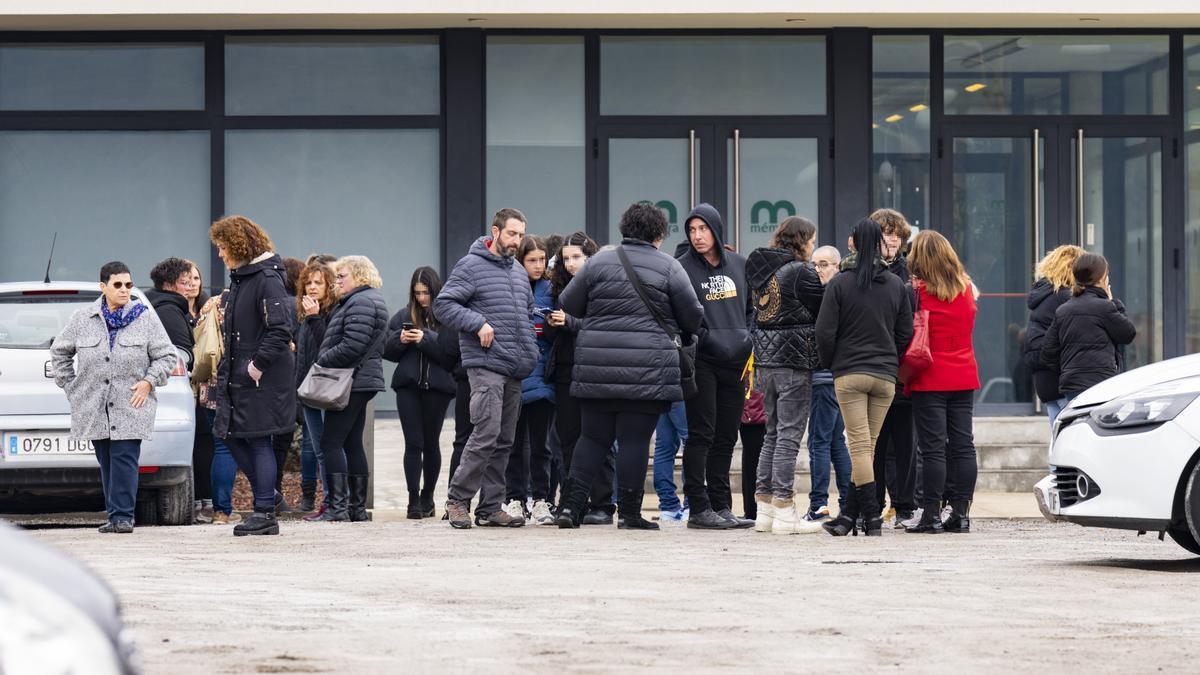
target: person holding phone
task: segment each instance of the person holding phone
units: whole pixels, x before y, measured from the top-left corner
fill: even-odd
[[[414,520],[436,516],[433,496],[442,461],[439,440],[449,402],[455,396],[457,385],[450,371],[439,335],[441,327],[433,312],[433,302],[443,286],[434,268],[425,266],[416,269],[410,282],[409,303],[390,319],[383,357],[398,364],[393,374],[391,386],[395,394],[405,442],[403,463],[409,498],[407,517]]]

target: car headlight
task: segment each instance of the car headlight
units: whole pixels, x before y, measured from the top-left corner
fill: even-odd
[[[1117,429],[1159,424],[1173,419],[1190,405],[1200,394],[1200,377],[1189,377],[1156,385],[1113,400],[1090,411],[1090,418],[1099,427],[1107,429]]]

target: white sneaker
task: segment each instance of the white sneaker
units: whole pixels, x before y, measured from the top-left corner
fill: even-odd
[[[775,516],[775,510],[772,504],[772,500],[769,496],[756,494],[755,497],[757,513],[754,527],[754,531],[762,533],[772,532]]]
[[[535,502],[531,511],[531,518],[534,525],[551,525],[555,524],[555,518],[550,508],[549,503],[543,500],[539,500]]]
[[[905,528],[914,527],[919,523],[923,514],[923,509],[919,507],[913,511],[912,517],[899,523],[900,526]]]
[[[805,520],[799,515],[794,500],[785,500],[773,499],[772,508],[774,512],[773,534],[813,534],[823,529],[820,523]]]
[[[803,520],[811,522],[815,522],[819,523],[830,519],[831,517],[829,510],[827,506],[823,506],[815,511],[810,511],[803,516]]]
[[[502,510],[510,516],[514,518],[520,518],[524,519],[524,511],[522,502],[519,500],[511,500],[502,507]]]

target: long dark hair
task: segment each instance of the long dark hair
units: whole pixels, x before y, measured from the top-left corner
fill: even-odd
[[[442,283],[438,274],[432,267],[425,266],[417,268],[414,272],[410,283],[409,294],[408,312],[414,325],[419,329],[436,328],[440,325],[432,311],[432,301],[436,299],[442,287]],[[415,296],[415,287],[417,283],[425,284],[430,294],[430,310],[423,309]]]
[[[1081,254],[1075,262],[1072,269],[1075,282],[1072,289],[1072,296],[1080,296],[1087,287],[1098,285],[1108,271],[1109,266],[1105,256],[1086,252]]]
[[[580,247],[584,255],[589,258],[599,251],[599,246],[585,232],[577,231],[565,238],[554,257],[554,263],[550,276],[552,284],[552,295],[556,300],[573,277],[565,268],[562,258],[562,249],[568,246],[575,246]]]
[[[857,222],[852,234],[852,240],[856,254],[856,279],[858,287],[864,291],[868,291],[872,284],[876,273],[875,262],[880,257],[883,238],[882,227],[876,222],[867,217]]]

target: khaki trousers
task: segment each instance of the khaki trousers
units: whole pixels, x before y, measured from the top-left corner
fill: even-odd
[[[873,459],[876,443],[895,394],[895,383],[882,377],[863,373],[856,373],[836,377],[834,384],[835,392],[844,421],[852,466],[852,481],[857,487],[874,482]]]

